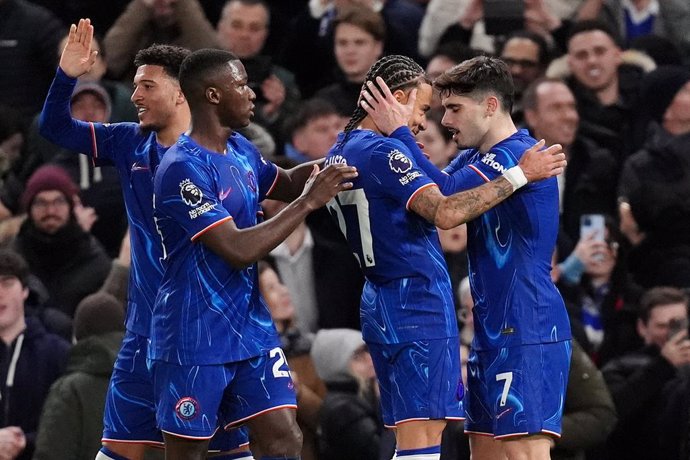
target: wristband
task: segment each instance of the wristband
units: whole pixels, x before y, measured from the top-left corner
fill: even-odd
[[[515,191],[528,183],[528,181],[522,169],[518,165],[508,169],[503,172],[503,176],[508,180],[513,187],[513,191]]]

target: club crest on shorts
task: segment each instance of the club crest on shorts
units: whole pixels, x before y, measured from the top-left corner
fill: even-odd
[[[395,172],[400,174],[408,172],[412,167],[412,162],[405,154],[398,150],[394,149],[388,154],[389,164],[390,169]]]
[[[190,420],[196,417],[199,411],[198,402],[194,399],[190,397],[182,397],[177,403],[175,407],[175,411],[178,416],[179,417],[184,420]]]
[[[203,196],[202,191],[189,179],[184,179],[180,184],[180,195],[184,203],[191,207],[197,206],[201,203]]]

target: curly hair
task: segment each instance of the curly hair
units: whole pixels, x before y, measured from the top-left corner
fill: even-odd
[[[192,52],[188,49],[176,46],[161,44],[154,44],[137,52],[134,61],[136,67],[144,65],[152,65],[161,66],[166,74],[176,80],[179,78],[179,73],[183,60]]]

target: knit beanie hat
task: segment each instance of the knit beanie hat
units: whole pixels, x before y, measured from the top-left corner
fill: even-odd
[[[644,76],[641,84],[640,95],[640,110],[647,111],[651,119],[661,124],[665,113],[676,95],[679,91],[690,79],[690,72],[684,68],[679,66],[662,66]]]
[[[78,188],[64,169],[55,165],[44,165],[36,170],[31,176],[27,182],[21,201],[24,210],[28,210],[37,194],[44,191],[57,190],[64,194],[71,206],[73,206],[73,197],[79,192]]]
[[[99,291],[82,299],[75,310],[73,333],[77,341],[93,335],[101,335],[109,332],[120,331],[124,331],[124,324],[125,310],[123,304],[110,294]]]
[[[351,329],[321,329],[317,333],[311,348],[311,355],[317,373],[322,380],[327,383],[343,383],[351,381],[353,377],[349,369],[349,362],[353,355],[357,350],[365,345],[360,331]]]
[[[105,107],[105,120],[109,122],[112,110],[112,104],[111,99],[106,89],[96,82],[78,82],[73,92],[70,101],[72,103],[80,96],[86,93],[91,93],[101,100]]]

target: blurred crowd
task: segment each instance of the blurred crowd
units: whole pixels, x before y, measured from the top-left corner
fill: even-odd
[[[122,336],[130,255],[126,214],[116,170],[94,166],[88,157],[56,146],[40,135],[37,121],[71,23],[88,16],[96,29],[97,63],[78,83],[71,98],[72,117],[89,122],[137,122],[137,111],[131,101],[135,53],[156,42],[196,49],[212,47],[233,51],[244,62],[257,105],[253,122],[242,131],[267,157],[284,168],[324,157],[356,107],[362,83],[370,66],[384,54],[404,54],[419,61],[432,79],[461,61],[480,54],[498,55],[508,64],[515,86],[514,121],[548,144],[562,144],[569,163],[559,178],[561,229],[553,257],[552,277],[566,301],[575,341],[561,437],[553,443],[552,459],[686,459],[690,457],[690,340],[687,333],[690,283],[690,3],[686,0],[524,0],[519,7],[495,8],[510,3],[475,0],[59,0],[0,0],[0,401],[0,459],[92,459],[100,446],[101,420],[108,379]],[[373,367],[359,330],[359,300],[363,279],[356,261],[326,210],[318,210],[259,265],[261,289],[279,331],[298,388],[298,420],[304,433],[303,460],[391,459],[395,438],[382,427]],[[467,281],[466,229],[438,231],[457,294],[456,301],[464,360],[472,341],[472,300]],[[438,95],[418,139],[433,162],[444,169],[458,152],[445,126]],[[444,432],[442,459],[470,458],[461,423],[453,423]],[[594,215],[603,217],[604,229],[592,233],[583,223]],[[284,204],[267,199],[263,204],[266,219],[279,212]]]

